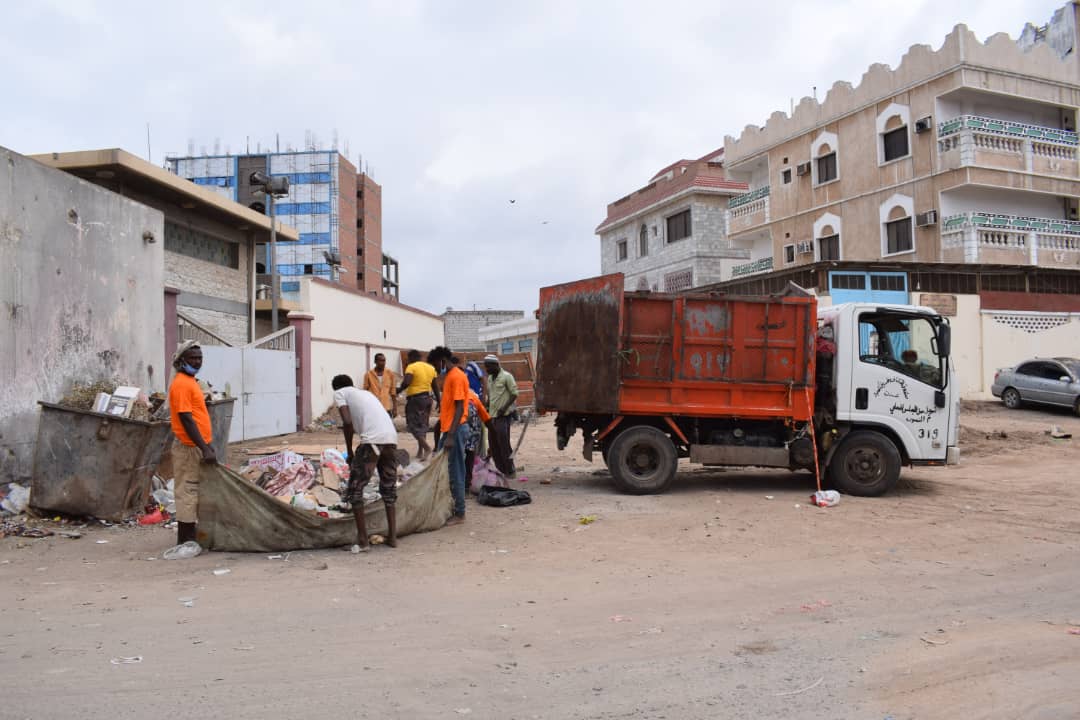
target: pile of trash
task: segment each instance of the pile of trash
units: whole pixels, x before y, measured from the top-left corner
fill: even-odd
[[[327,518],[343,517],[352,512],[352,506],[344,499],[349,477],[349,467],[343,452],[334,448],[326,448],[316,460],[290,450],[286,450],[249,460],[239,473],[242,477],[285,503],[302,510],[308,510]],[[408,462],[407,452],[399,458],[398,488],[428,467],[419,461]],[[363,501],[366,506],[380,500],[377,473],[373,473],[373,477],[364,490]]]
[[[70,390],[60,401],[58,405],[78,410],[97,412],[140,421],[149,421],[164,401],[164,396],[159,393],[149,396],[139,388],[116,380],[102,380],[86,384],[75,383]]]

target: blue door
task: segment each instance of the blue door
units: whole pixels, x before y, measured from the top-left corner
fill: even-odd
[[[833,305],[852,302],[867,302],[885,304],[910,304],[906,273],[898,272],[829,271],[829,289]],[[871,344],[870,331],[868,326],[860,324],[860,348],[868,348]],[[898,355],[908,347],[906,341],[901,338],[895,338],[893,351]]]

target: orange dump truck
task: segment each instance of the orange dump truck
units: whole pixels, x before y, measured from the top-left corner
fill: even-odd
[[[536,409],[557,414],[558,444],[562,450],[579,429],[584,434],[584,457],[600,451],[618,488],[629,493],[661,492],[674,480],[679,456],[704,465],[777,467],[828,471],[832,484],[850,494],[873,495],[884,493],[896,483],[902,465],[955,463],[958,408],[957,387],[948,359],[949,325],[930,308],[852,304],[825,309],[819,319],[816,298],[794,285],[783,295],[746,297],[721,294],[679,295],[624,291],[624,276],[613,274],[540,290]],[[900,362],[917,348],[923,351],[924,363],[918,367]]]

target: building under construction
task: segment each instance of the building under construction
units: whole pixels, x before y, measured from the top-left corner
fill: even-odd
[[[318,150],[310,147],[306,150],[178,157],[167,157],[167,168],[177,175],[258,211],[269,214],[270,209],[266,197],[248,180],[256,170],[269,175],[289,177],[290,185],[288,196],[275,199],[273,205],[274,215],[281,223],[296,228],[300,242],[276,246],[276,262],[282,298],[294,299],[299,291],[299,278],[306,275],[319,277],[343,284],[380,297],[399,298],[397,261],[383,253],[381,231],[381,186],[335,150]],[[258,248],[257,269],[263,283],[269,284],[268,248],[263,245]]]

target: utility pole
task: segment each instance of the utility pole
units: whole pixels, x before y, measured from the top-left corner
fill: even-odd
[[[277,332],[279,323],[278,312],[278,270],[276,262],[276,215],[274,207],[274,194],[268,191],[266,194],[269,200],[269,212],[271,220],[271,225],[269,251],[269,259],[271,275],[271,294],[272,332]]]

